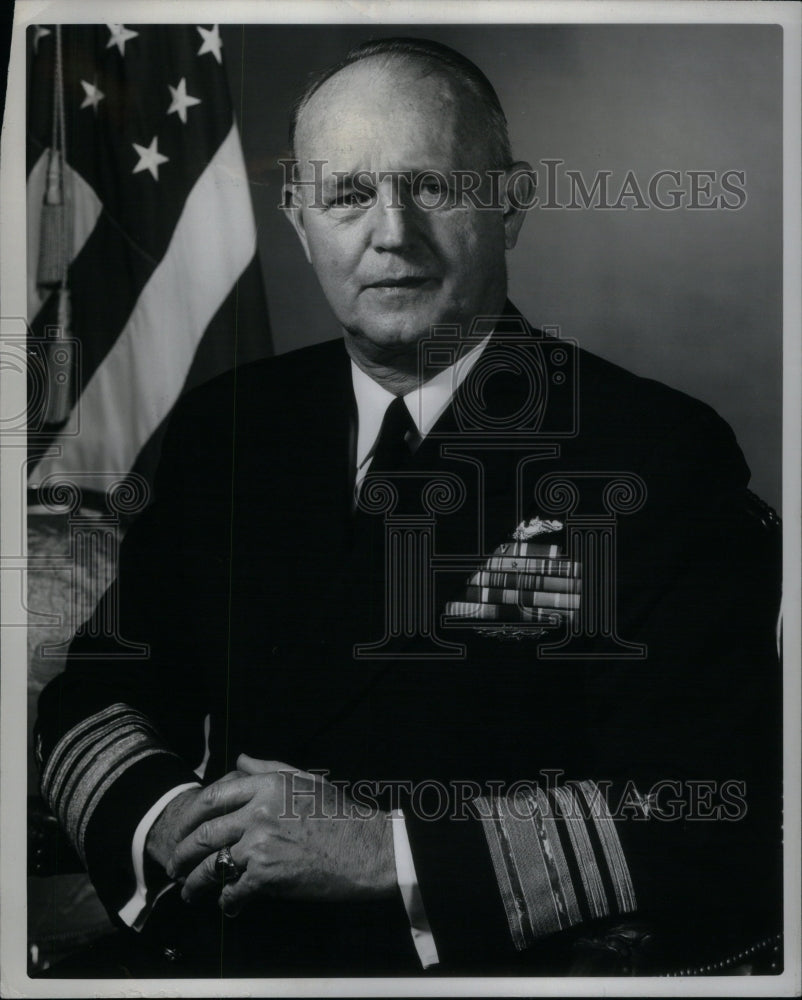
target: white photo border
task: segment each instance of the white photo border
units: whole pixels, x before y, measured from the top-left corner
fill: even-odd
[[[783,454],[784,592],[785,964],[780,976],[676,978],[556,978],[252,979],[42,980],[28,978],[26,967],[26,770],[19,762],[26,738],[27,661],[24,594],[20,567],[25,556],[24,447],[0,448],[0,586],[2,675],[0,681],[0,992],[4,996],[342,996],[568,996],[797,995],[802,991],[800,915],[800,758],[800,638],[802,614],[800,603],[801,525],[800,448],[802,365],[802,294],[800,290],[802,214],[800,140],[800,53],[802,49],[802,6],[780,2],[625,2],[540,2],[533,0],[384,0],[380,2],[333,0],[173,0],[86,0],[17,0],[11,45],[0,173],[0,342],[25,330],[25,35],[27,25],[39,23],[91,23],[105,21],[112,11],[121,23],[172,23],[383,24],[516,23],[777,24],[783,27],[783,302]],[[1,369],[0,374],[0,421],[26,408],[26,384],[15,372]]]

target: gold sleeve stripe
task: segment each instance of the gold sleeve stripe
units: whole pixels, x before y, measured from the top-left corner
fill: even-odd
[[[513,943],[517,950],[524,950],[534,939],[534,933],[527,904],[524,897],[520,876],[509,840],[508,831],[502,813],[502,799],[498,795],[487,798],[483,797],[477,800],[477,805],[506,914]]]
[[[581,921],[581,915],[573,883],[557,829],[555,820],[546,794],[538,787],[537,792],[537,805],[533,812],[533,822],[537,828],[544,857],[549,865],[554,893],[562,900],[561,915],[561,928],[567,928]]]
[[[519,951],[529,946],[538,938],[571,926],[582,918],[568,866],[545,795],[539,791],[536,797],[528,791],[510,799],[500,796],[478,799],[476,812],[480,816],[514,945]]]
[[[567,788],[557,787],[554,791],[555,798],[561,811],[577,863],[592,918],[600,918],[609,913],[609,907],[601,876],[583,818],[577,814],[573,795]]]
[[[590,781],[580,781],[578,785],[588,805],[610,871],[619,912],[623,913],[635,910],[637,905],[636,897],[629,870],[617,832],[603,795],[599,793],[598,785]]]
[[[162,743],[152,724],[138,711],[122,703],[116,703],[84,719],[65,734],[56,745],[43,771],[41,785],[42,793],[81,858],[85,862],[85,836],[92,816],[104,794],[125,771],[148,756],[171,753]]]
[[[88,717],[69,730],[56,744],[43,770],[41,781],[42,787],[49,790],[49,795],[60,794],[62,783],[69,774],[75,760],[95,738],[96,731],[113,729],[117,719],[131,710],[128,706],[118,703]]]
[[[556,813],[552,811],[551,800],[540,788],[520,792],[512,798],[503,796],[481,797],[474,801],[475,813],[481,821],[513,944],[519,951],[529,946],[537,939],[580,923],[583,917],[578,894],[587,900],[591,919],[610,915],[613,907],[606,891],[600,865],[608,869],[619,912],[635,910],[636,899],[626,860],[613,822],[597,786],[588,780],[575,786],[567,785],[553,790]],[[592,830],[599,840],[595,850],[591,836]],[[565,834],[561,838],[558,824],[565,824]],[[574,853],[570,866],[565,851]]]

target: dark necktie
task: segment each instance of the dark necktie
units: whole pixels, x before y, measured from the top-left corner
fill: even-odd
[[[368,475],[396,470],[411,455],[410,444],[415,442],[417,435],[416,428],[403,397],[398,395],[387,408],[378,438],[371,463],[368,469]]]
[[[386,410],[376,443],[371,461],[359,490],[361,492],[372,476],[392,472],[402,466],[412,453],[410,445],[417,441],[417,430],[403,398],[399,396],[394,399]],[[353,532],[359,523],[363,523],[364,512],[360,510],[355,495],[353,502],[349,544],[353,543],[354,537]]]

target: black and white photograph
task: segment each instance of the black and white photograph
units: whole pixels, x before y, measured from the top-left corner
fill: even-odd
[[[0,487],[2,598],[0,985],[3,996],[796,995],[800,988],[800,6],[780,3],[237,3],[59,2],[15,4],[0,166]]]

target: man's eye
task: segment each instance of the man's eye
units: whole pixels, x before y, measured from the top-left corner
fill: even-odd
[[[423,179],[413,193],[417,203],[423,208],[438,209],[448,207],[449,197],[449,186],[445,180],[433,177]]]

